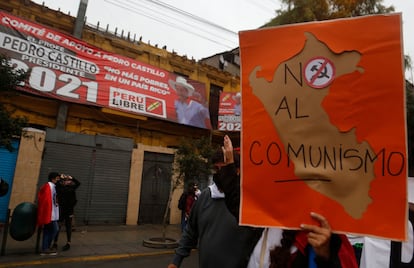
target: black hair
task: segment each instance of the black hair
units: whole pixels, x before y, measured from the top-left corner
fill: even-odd
[[[51,180],[57,177],[60,176],[60,173],[56,172],[50,172],[48,176],[48,181],[53,181]]]
[[[274,248],[270,250],[270,268],[287,268],[289,265],[290,255],[291,257],[290,250],[291,246],[294,244],[295,238],[297,231],[295,230],[288,230],[284,229],[282,233],[281,246],[277,246]]]

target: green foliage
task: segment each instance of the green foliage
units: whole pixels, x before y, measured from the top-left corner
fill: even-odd
[[[17,93],[16,89],[19,84],[27,79],[29,72],[25,72],[21,69],[17,70],[10,64],[9,58],[3,55],[0,55],[0,95],[2,98],[6,98]],[[11,146],[12,138],[20,135],[23,127],[27,126],[27,119],[23,117],[17,117],[13,118],[12,113],[5,108],[3,104],[0,104],[0,146],[4,146],[6,148],[11,152],[14,148]]]
[[[405,70],[412,70],[412,60],[410,56],[409,55],[405,55],[404,58],[404,66]]]
[[[26,80],[29,75],[29,72],[26,72],[22,69],[15,69],[11,64],[8,57],[0,54],[0,93],[3,94],[5,93],[14,94],[16,93],[16,87],[22,82]]]
[[[346,0],[282,0],[282,2],[287,8],[276,10],[276,17],[275,17],[263,27],[282,25],[302,22],[319,21],[340,18],[361,16],[371,14],[380,14],[389,13],[394,11],[394,7],[392,6],[387,7],[382,4],[383,0],[356,0],[352,1]]]
[[[19,117],[13,118],[11,117],[11,113],[9,112],[5,109],[4,108],[2,104],[0,104],[0,126],[1,124],[0,133],[0,146],[3,146],[10,151],[14,151],[11,143],[14,136],[18,136],[21,134],[22,128],[26,126],[27,124],[27,119],[23,117]]]
[[[414,176],[414,167],[412,159],[414,159],[414,105],[414,94],[413,96],[414,87],[413,85],[407,82],[406,83],[406,99],[407,119],[406,117],[407,123],[407,138],[408,146],[409,172],[409,176]]]
[[[200,181],[206,179],[211,173],[212,164],[211,163],[211,158],[216,150],[212,147],[208,137],[203,137],[200,139],[196,139],[182,138],[180,142],[179,146],[176,152],[176,170],[178,174],[178,179],[182,182],[187,183],[194,180]]]

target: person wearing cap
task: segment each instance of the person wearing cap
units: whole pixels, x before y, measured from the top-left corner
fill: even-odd
[[[39,228],[43,228],[43,236],[41,250],[41,255],[55,255],[57,254],[56,250],[50,248],[53,240],[59,230],[58,222],[59,218],[59,207],[57,197],[56,188],[56,184],[60,178],[60,174],[57,172],[51,172],[48,176],[48,180],[40,189],[38,193],[37,206],[38,206],[37,213],[37,225]]]
[[[189,125],[201,128],[211,129],[211,124],[210,120],[209,111],[200,103],[192,99],[191,98],[195,91],[194,87],[182,76],[177,76],[175,80],[170,79],[169,82],[170,87],[176,91],[178,97],[175,101],[174,105],[176,113],[176,116],[178,123]]]

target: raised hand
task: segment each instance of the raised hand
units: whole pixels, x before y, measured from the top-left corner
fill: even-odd
[[[226,135],[225,134],[222,148],[224,157],[224,162],[226,165],[229,164],[234,163],[234,158],[232,141],[228,135]]]
[[[308,231],[307,237],[308,239],[308,243],[312,246],[314,250],[316,255],[325,259],[329,259],[330,255],[330,248],[331,228],[326,218],[319,214],[311,212],[311,217],[319,222],[320,226],[313,225],[301,224],[301,229],[307,231]]]

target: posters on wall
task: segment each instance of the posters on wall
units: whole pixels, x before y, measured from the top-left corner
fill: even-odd
[[[242,162],[242,197],[240,223],[246,225],[271,226],[298,228],[301,223],[311,223],[310,212],[320,213],[328,219],[333,231],[375,236],[402,241],[406,238],[407,208],[407,168],[404,75],[401,28],[401,14],[390,14],[298,24],[240,32],[243,107]]]
[[[4,12],[0,12],[0,52],[11,58],[12,63],[19,69],[32,70],[26,85],[22,85],[22,90],[34,94],[76,103],[103,107],[120,110],[129,113],[138,114],[202,128],[211,128],[208,107],[205,103],[206,97],[205,85],[199,82],[188,79],[147,64],[93,47],[84,42],[73,37],[28,21]],[[185,89],[187,97],[183,97],[183,93],[178,94],[177,88]]]
[[[218,130],[223,131],[241,131],[241,92],[221,92],[220,96],[219,107],[218,126]]]

